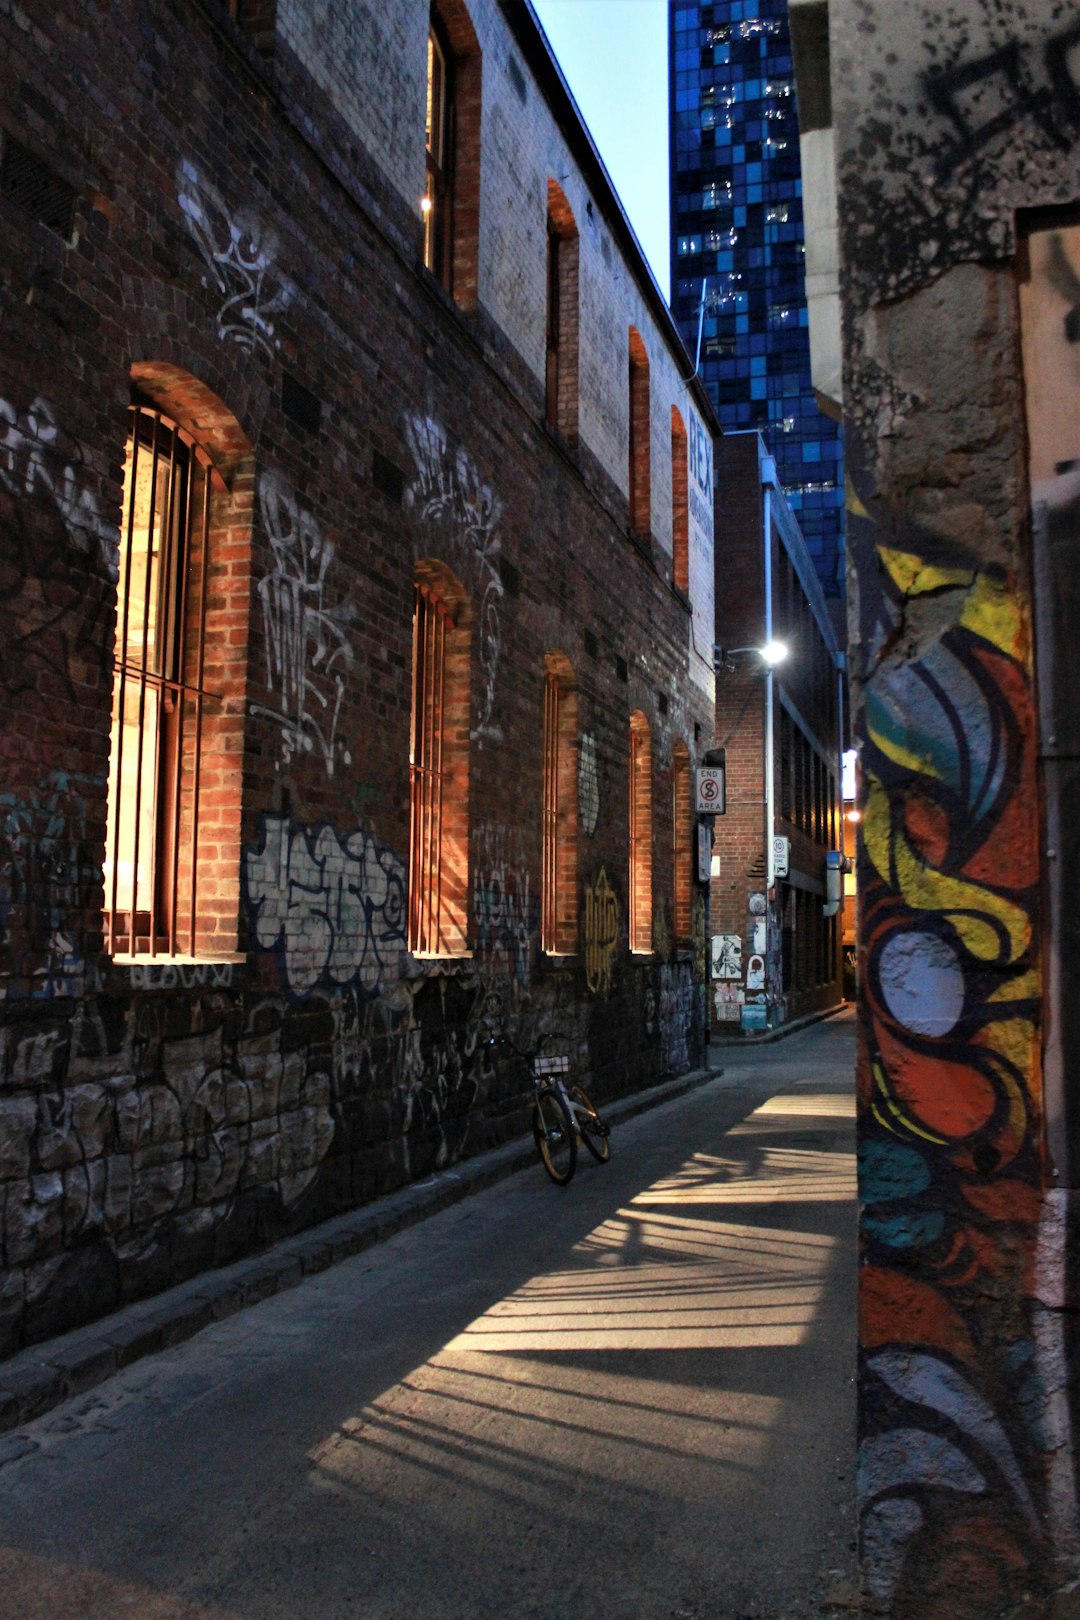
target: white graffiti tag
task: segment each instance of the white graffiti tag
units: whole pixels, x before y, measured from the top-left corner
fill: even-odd
[[[478,722],[471,734],[473,740],[501,741],[501,730],[490,723],[502,640],[498,603],[505,592],[498,561],[501,545],[498,529],[502,506],[490,486],[483,482],[476,465],[463,448],[452,449],[442,426],[432,418],[413,414],[405,417],[404,431],[417,468],[417,477],[406,492],[406,505],[417,509],[424,520],[446,525],[457,546],[464,570],[471,578],[479,598],[479,649],[482,674]]]
[[[22,415],[7,401],[0,398],[0,485],[13,495],[42,496],[54,505],[76,550],[89,555],[96,547],[111,580],[118,578],[118,537],[114,528],[103,522],[94,493],[80,483],[81,452],[73,440],[66,439],[49,402],[38,396]]]
[[[406,947],[405,871],[402,862],[387,848],[378,848],[370,834],[357,830],[341,840],[330,825],[310,829],[279,816],[264,817],[262,849],[248,849],[245,859],[246,892],[252,910],[254,939],[263,950],[282,944],[287,985],[297,995],[306,995],[320,983],[353,984],[372,996],[398,977],[401,955]]]
[[[348,605],[329,606],[325,584],[334,556],[334,546],[324,537],[311,514],[301,509],[291,488],[273,473],[264,473],[258,489],[264,525],[274,554],[275,569],[259,583],[266,643],[267,685],[278,705],[252,705],[251,713],[276,719],[282,730],[282,763],[287,765],[295,754],[320,749],[329,775],[334,773],[337,728],[345,687],[344,672],[355,658],[345,630],[354,615]],[[341,752],[345,765],[351,763],[351,754],[342,745]]]
[[[275,236],[244,210],[231,216],[220,194],[189,160],[180,162],[176,175],[179,207],[224,300],[217,313],[218,335],[251,350],[259,349],[270,356],[277,344],[272,316],[283,312],[291,300],[292,288],[275,266],[277,244]]]

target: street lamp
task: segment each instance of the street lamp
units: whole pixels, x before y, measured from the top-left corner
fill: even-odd
[[[770,671],[789,657],[790,649],[785,642],[771,637],[762,645],[750,645],[727,648],[717,646],[714,650],[714,668],[718,670],[723,669],[734,670],[735,665],[728,661],[736,655],[750,653],[756,654],[762,661],[763,668]]]

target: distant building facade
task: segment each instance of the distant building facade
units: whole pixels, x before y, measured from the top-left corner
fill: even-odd
[[[4,718],[0,732],[0,1353],[40,1340],[503,1141],[529,1126],[529,1069],[512,1051],[555,1041],[601,1099],[701,1064],[707,1031],[707,891],[697,862],[692,770],[713,736],[713,413],[528,7],[489,0],[405,0],[390,9],[345,0],[118,4],[104,33],[81,0],[60,0],[34,17],[0,17],[0,286],[0,504]]]
[[[726,809],[714,822],[711,895],[711,977],[713,1034],[754,1033],[840,1004],[843,913],[840,792],[843,668],[824,594],[760,435],[750,432],[724,435],[717,450],[717,512],[724,539],[717,553],[717,668],[715,756],[725,769]],[[771,638],[785,642],[789,656],[770,671],[757,650]]]
[[[725,431],[758,430],[762,435],[827,597],[837,599],[844,593],[842,433],[837,421],[822,413],[814,393],[810,367],[798,118],[786,0],[670,0],[671,305],[690,354],[694,354]]]

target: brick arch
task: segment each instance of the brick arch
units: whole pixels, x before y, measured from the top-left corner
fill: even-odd
[[[677,406],[671,405],[672,508],[673,581],[677,588],[689,594],[689,503],[688,436],[683,418]]]
[[[133,387],[137,393],[173,419],[203,448],[226,483],[230,483],[238,469],[253,459],[252,443],[236,416],[210,387],[188,370],[165,359],[135,360],[130,372]]]

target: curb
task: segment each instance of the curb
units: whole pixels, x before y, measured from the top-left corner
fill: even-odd
[[[760,1033],[732,1036],[713,1036],[708,1043],[710,1049],[719,1048],[727,1052],[743,1047],[766,1044],[781,1040],[810,1026],[845,1011],[853,1009],[855,1004],[850,1001],[844,1001],[831,1007],[819,1010]]]
[[[299,1284],[305,1278],[353,1256],[521,1170],[538,1164],[532,1139],[518,1139],[356,1210],[329,1220],[256,1255],[202,1275],[53,1340],[19,1352],[0,1365],[0,1434],[33,1420],[69,1398],[83,1394],[139,1360],[180,1343],[215,1322]],[[604,1108],[605,1117],[614,1124],[663,1104],[717,1078],[724,1070],[713,1064],[612,1102]],[[19,1435],[0,1437],[0,1466],[24,1453],[28,1443]]]

